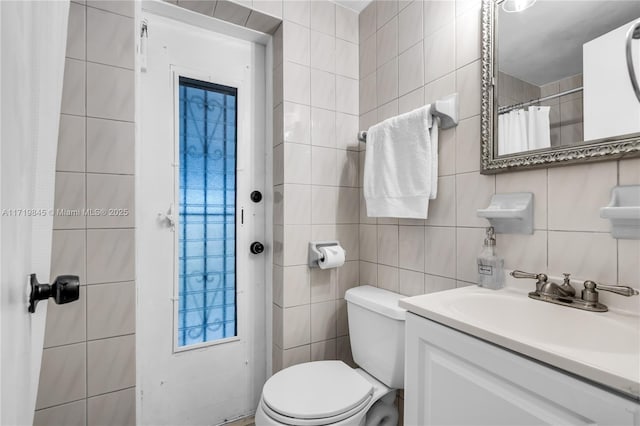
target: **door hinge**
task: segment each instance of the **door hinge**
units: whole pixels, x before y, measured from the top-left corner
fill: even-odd
[[[147,71],[147,56],[148,34],[148,21],[145,19],[141,21],[140,36],[139,54],[140,58],[140,71]]]

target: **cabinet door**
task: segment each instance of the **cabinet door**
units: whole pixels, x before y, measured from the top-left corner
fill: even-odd
[[[423,318],[411,314],[407,317],[405,392],[405,425],[578,425],[637,425],[640,414],[640,405],[498,347]]]

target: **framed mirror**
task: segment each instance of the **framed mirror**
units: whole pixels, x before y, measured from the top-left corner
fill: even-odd
[[[482,0],[481,155],[481,173],[488,174],[516,170],[640,156],[640,18],[640,0]]]

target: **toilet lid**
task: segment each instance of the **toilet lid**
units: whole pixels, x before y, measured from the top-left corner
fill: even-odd
[[[317,361],[298,365],[287,368],[273,375],[266,383],[263,389],[263,402],[274,411],[284,416],[300,419],[318,419],[338,416],[362,404],[373,395],[373,388],[372,384],[350,367],[340,361]]]

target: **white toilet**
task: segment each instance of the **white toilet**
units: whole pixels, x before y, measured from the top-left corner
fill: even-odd
[[[345,297],[347,302],[350,339],[353,359],[361,368],[353,369],[341,361],[318,361],[291,366],[275,374],[265,383],[255,416],[255,426],[282,425],[301,426],[312,425],[395,426],[399,417],[394,403],[396,390],[404,387],[404,334],[405,310],[398,307],[398,300],[405,296],[370,286],[360,286],[347,291]]]

